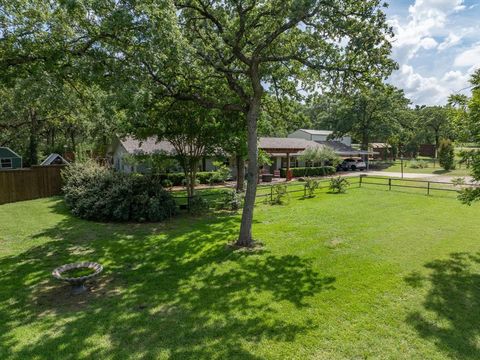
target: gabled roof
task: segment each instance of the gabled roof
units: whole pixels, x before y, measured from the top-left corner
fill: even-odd
[[[52,153],[39,165],[43,166],[50,165],[54,163],[57,159],[60,159],[63,164],[68,164],[70,163],[66,160],[60,155],[56,153]]]
[[[333,131],[327,130],[323,130],[305,129],[299,129],[299,130],[309,134],[312,135],[325,135],[327,136],[333,134]]]
[[[12,155],[21,159],[23,157],[21,156],[14,151],[8,147],[0,147],[0,151],[1,149],[2,151],[10,153]],[[0,152],[1,154],[1,150]]]
[[[376,148],[391,148],[391,146],[389,144],[385,143],[370,143],[369,146],[375,149]]]
[[[339,141],[315,141],[318,143],[324,145],[333,149],[335,153],[341,156],[367,155],[374,154],[373,152],[369,151],[361,150],[357,150]]]
[[[135,155],[144,154],[152,154],[158,152],[165,152],[169,154],[174,154],[175,152],[173,145],[168,141],[158,141],[158,137],[150,137],[144,140],[139,140],[129,136],[119,140],[120,142],[125,149],[129,154],[137,154]]]
[[[266,150],[288,150],[297,151],[302,150],[308,147],[317,147],[320,145],[314,141],[298,138],[288,138],[266,137],[259,137],[259,148]]]

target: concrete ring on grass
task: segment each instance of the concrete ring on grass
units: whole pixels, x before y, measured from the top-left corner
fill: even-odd
[[[93,262],[83,262],[77,263],[66,264],[59,267],[53,270],[52,274],[56,279],[67,282],[72,286],[72,290],[74,294],[78,294],[83,293],[86,289],[85,285],[86,281],[90,280],[98,276],[103,270],[103,266],[97,263]],[[92,272],[86,275],[80,276],[72,276],[67,273],[71,272],[75,270],[81,271],[82,269],[87,270],[91,270]]]

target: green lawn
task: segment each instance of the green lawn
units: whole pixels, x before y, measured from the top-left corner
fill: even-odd
[[[428,162],[428,167],[423,169],[417,168],[412,168],[409,166],[410,162],[409,160],[404,160],[404,173],[412,173],[431,174],[435,175],[456,176],[465,176],[470,175],[471,170],[462,165],[463,166],[457,165],[458,168],[453,170],[447,171],[442,168],[439,164],[438,161],[434,163],[433,159],[419,159],[422,161]],[[398,160],[390,166],[380,170],[382,171],[389,172],[401,172],[401,162],[402,161]]]
[[[239,223],[239,215],[212,214],[197,218],[183,216],[164,224],[100,224],[79,220],[69,216],[60,198],[53,198],[0,206],[0,359],[269,359],[478,359],[480,352],[480,203],[470,207],[462,205],[449,193],[427,196],[364,185],[343,195],[321,193],[316,198],[304,200],[294,196],[285,206],[257,205],[253,235],[265,245],[254,252],[232,250],[227,244],[235,239]],[[104,273],[87,294],[71,297],[67,288],[53,279],[50,274],[53,268],[64,263],[84,260],[98,261],[106,267]]]

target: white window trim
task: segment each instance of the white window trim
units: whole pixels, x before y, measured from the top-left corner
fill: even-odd
[[[3,169],[13,169],[13,159],[15,158],[11,158],[3,157],[4,158],[0,158],[0,168]],[[9,168],[8,166],[3,166],[1,162],[3,160],[10,160],[10,164]]]

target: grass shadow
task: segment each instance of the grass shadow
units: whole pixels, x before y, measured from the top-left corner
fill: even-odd
[[[5,359],[72,359],[97,357],[114,359],[167,357],[200,359],[229,358],[257,359],[250,348],[264,339],[287,342],[316,325],[306,320],[285,320],[278,304],[288,304],[299,311],[308,306],[308,298],[322,291],[334,289],[335,278],[325,276],[313,270],[311,260],[295,256],[278,256],[267,251],[255,252],[234,251],[226,245],[235,238],[239,224],[238,216],[215,214],[202,218],[183,217],[161,224],[108,224],[88,222],[66,216],[62,222],[34,236],[51,240],[17,255],[0,258],[0,358]],[[98,261],[105,266],[105,271],[97,281],[90,284],[88,292],[78,297],[71,296],[68,287],[52,279],[50,273],[58,265],[84,260]],[[18,342],[17,330],[34,324],[36,332],[26,344]],[[57,201],[51,210],[65,215],[66,211],[62,201]]]
[[[424,311],[411,313],[407,319],[408,323],[415,328],[421,337],[433,340],[439,348],[453,358],[470,359],[478,359],[480,355],[480,314],[478,310],[480,306],[480,254],[452,253],[448,259],[436,260],[428,263],[424,266],[432,272],[429,276],[423,277],[417,273],[411,275],[405,279],[409,284],[415,287],[420,287],[428,282],[429,290],[423,304]]]

